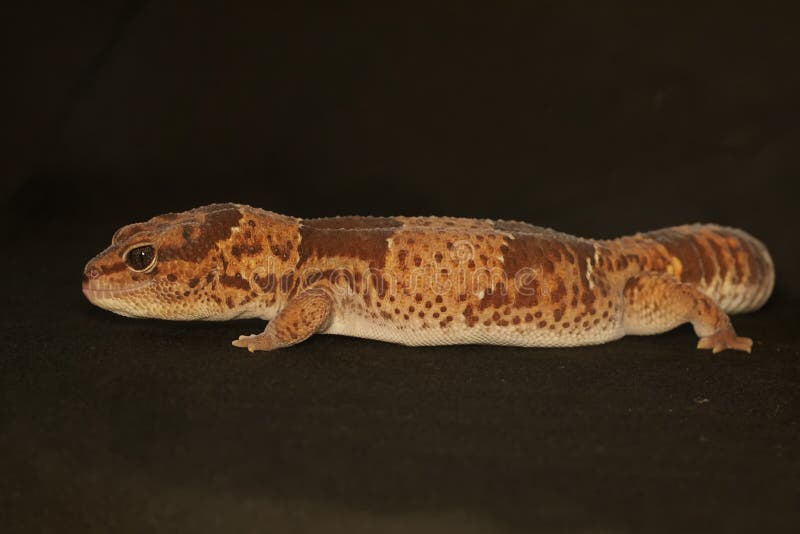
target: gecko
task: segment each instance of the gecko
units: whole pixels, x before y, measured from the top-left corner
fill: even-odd
[[[344,335],[414,346],[429,345],[481,344],[538,347],[562,347],[601,344],[630,335],[660,334],[687,322],[693,325],[700,349],[751,351],[752,340],[736,334],[728,315],[759,309],[768,299],[776,282],[773,262],[764,244],[742,230],[710,224],[683,225],[609,240],[585,239],[523,222],[470,218],[353,216],[301,219],[229,202],[163,215],[118,229],[108,247],[85,265],[81,290],[92,304],[124,316],[176,320],[226,320],[256,317],[268,321],[262,333],[239,336],[232,344],[252,351],[277,349],[297,344],[317,333]]]

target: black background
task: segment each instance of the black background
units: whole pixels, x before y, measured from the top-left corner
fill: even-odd
[[[319,7],[233,3],[111,2],[35,2],[3,10],[2,124],[3,280],[0,433],[0,513],[4,530],[362,531],[481,532],[528,530],[594,532],[655,531],[789,531],[800,522],[800,372],[796,313],[800,289],[796,247],[797,179],[800,169],[800,44],[791,3],[523,2],[386,6],[380,2]],[[716,222],[744,228],[768,243],[778,270],[776,294],[761,312],[733,318],[739,334],[755,338],[753,355],[698,353],[691,328],[589,348],[539,349],[484,347],[408,348],[354,339],[320,336],[294,348],[252,357],[229,346],[230,339],[261,329],[259,322],[192,324],[129,320],[91,307],[79,290],[81,268],[123,224],[216,201],[239,201],[294,216],[426,214],[519,219],[589,237],[608,237],[687,222]]]

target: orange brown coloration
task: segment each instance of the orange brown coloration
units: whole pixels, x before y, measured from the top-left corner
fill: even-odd
[[[315,333],[342,334],[414,345],[477,343],[529,346],[570,346],[602,343],[630,334],[654,334],[691,321],[700,339],[699,348],[750,350],[750,339],[736,337],[727,314],[755,310],[766,302],[774,286],[774,267],[764,244],[740,230],[710,225],[681,226],[612,240],[583,239],[521,222],[429,217],[341,217],[301,220],[238,204],[217,204],[124,227],[115,233],[111,246],[88,263],[84,272],[84,293],[96,305],[127,316],[188,320],[224,320],[256,316],[271,321],[261,334],[240,337],[233,344],[251,350],[269,350],[295,344]],[[135,248],[138,262],[125,255]]]

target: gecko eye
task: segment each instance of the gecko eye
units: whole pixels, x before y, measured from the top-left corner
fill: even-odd
[[[151,245],[142,245],[133,248],[126,252],[123,258],[128,267],[134,271],[140,272],[149,270],[155,263],[156,257],[155,248]]]

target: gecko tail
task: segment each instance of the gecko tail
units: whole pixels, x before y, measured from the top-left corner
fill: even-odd
[[[672,227],[624,238],[617,241],[625,252],[631,252],[643,258],[646,270],[668,272],[683,282],[691,284],[711,298],[726,312],[731,314],[753,311],[764,305],[774,289],[775,279],[774,263],[765,245],[750,234],[738,229],[711,224],[697,224]]]

